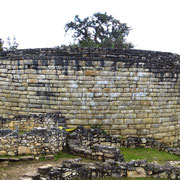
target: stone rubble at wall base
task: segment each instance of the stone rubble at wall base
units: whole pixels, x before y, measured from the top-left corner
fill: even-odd
[[[60,179],[64,180],[79,179],[90,179],[110,177],[119,178],[126,177],[131,178],[142,177],[161,178],[179,180],[180,178],[180,168],[174,167],[170,165],[167,165],[161,166],[157,164],[148,163],[145,161],[139,161],[121,162],[110,160],[105,161],[107,162],[88,163],[84,163],[79,159],[73,159],[75,160],[70,160],[64,161],[61,165],[54,167],[51,166],[53,165],[48,165],[41,167],[38,168],[36,172],[30,174],[26,174],[18,180],[26,180],[26,178],[29,178],[29,180],[55,180]]]
[[[116,147],[124,146],[133,148],[138,147],[150,147],[169,152],[180,156],[180,149],[176,148],[170,148],[165,145],[150,138],[133,137],[129,137],[125,139],[120,138],[106,134],[102,130],[97,128],[87,129],[81,126],[77,127],[76,129],[68,133],[55,127],[49,126],[45,128],[36,128],[21,135],[17,131],[13,131],[8,129],[0,129],[0,143],[1,141],[0,151],[1,155],[13,155],[34,154],[32,155],[51,154],[58,153],[66,146],[72,154],[78,155],[102,161],[102,163],[91,164],[86,164],[73,160],[64,162],[63,164],[56,168],[52,168],[52,166],[40,167],[37,172],[25,174],[21,179],[26,179],[41,180],[44,178],[51,180],[59,179],[86,178],[115,177],[119,178],[122,177],[149,177],[179,179],[180,175],[180,168],[171,166],[170,165],[160,166],[156,164],[150,164],[145,161],[138,161],[124,162],[124,157]],[[57,113],[55,116],[49,114],[47,115],[40,115],[41,119],[45,117],[43,125],[46,126],[46,121],[51,120],[54,126],[58,125],[62,122],[60,117]],[[18,161],[19,159],[15,158],[13,159],[9,159],[9,161]],[[54,125],[53,121],[57,122]],[[39,119],[37,115],[36,119]],[[54,119],[51,117],[57,117]],[[63,123],[65,123],[64,119]]]

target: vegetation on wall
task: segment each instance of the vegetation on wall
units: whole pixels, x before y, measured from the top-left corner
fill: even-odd
[[[0,37],[0,51],[3,51],[3,41]]]
[[[126,37],[128,36],[130,29],[131,31],[130,27],[128,27],[126,23],[122,23],[111,15],[107,15],[107,13],[96,13],[92,15],[94,16],[87,17],[83,19],[82,19],[77,15],[75,16],[74,21],[68,22],[65,26],[65,32],[71,31],[73,34],[72,36],[74,40],[74,44],[71,46],[84,47],[94,47],[105,48],[103,47],[110,48],[123,48],[127,49],[132,48],[134,47],[132,43],[128,42],[127,43]]]
[[[6,47],[4,42],[0,37],[0,51],[3,51],[16,50],[19,44],[16,42],[16,38],[14,36],[12,40],[10,37],[8,37],[6,43]]]

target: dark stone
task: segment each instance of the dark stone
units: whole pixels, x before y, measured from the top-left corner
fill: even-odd
[[[0,162],[7,161],[9,161],[9,158],[4,157],[0,157]]]
[[[18,158],[13,157],[9,157],[8,160],[11,162],[17,162],[21,160]]]
[[[39,180],[40,178],[40,174],[39,173],[35,171],[36,172],[29,172],[24,175],[23,178],[31,178],[33,180]]]

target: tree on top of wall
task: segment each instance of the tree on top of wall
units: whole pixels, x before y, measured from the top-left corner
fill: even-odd
[[[92,16],[82,19],[78,17],[80,16],[76,15],[73,21],[70,22],[65,25],[65,32],[71,31],[73,33],[72,36],[74,40],[74,44],[70,46],[85,47],[92,47],[119,48],[123,48],[127,49],[132,48],[135,46],[131,43],[126,41],[126,37],[128,36],[130,29],[131,31],[130,27],[128,27],[126,23],[122,23],[111,15],[107,15],[107,13],[96,13]]]
[[[3,51],[3,41],[0,37],[0,51]]]
[[[4,42],[0,37],[0,51],[11,51],[9,50],[13,51],[11,50],[16,50],[19,44],[16,42],[16,38],[14,37],[12,41],[10,38],[11,37],[8,37],[6,42],[6,46],[4,46]]]

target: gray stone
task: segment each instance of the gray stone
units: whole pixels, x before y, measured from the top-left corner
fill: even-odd
[[[32,180],[39,180],[40,176],[40,174],[36,171],[32,172],[29,172],[23,175],[25,176],[22,177],[28,178],[32,178]]]
[[[52,160],[54,159],[54,155],[47,155],[46,154],[45,159]]]
[[[51,164],[47,164],[47,165],[42,166],[38,168],[38,173],[43,174],[48,174],[50,170],[51,170],[53,166]]]
[[[21,156],[23,157],[19,157],[19,159],[25,161],[34,160],[36,158],[33,156]]]

